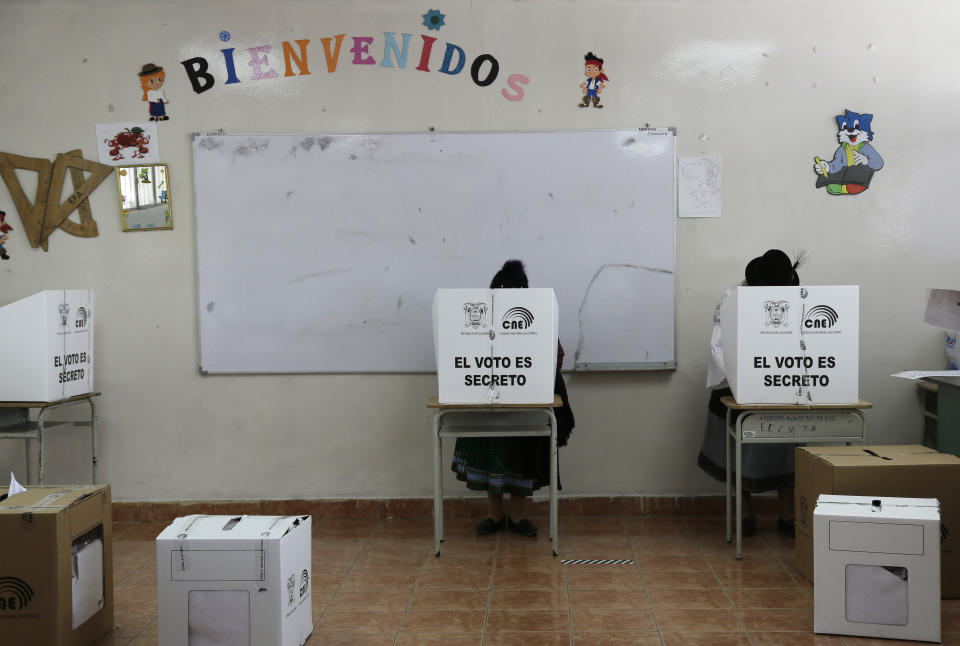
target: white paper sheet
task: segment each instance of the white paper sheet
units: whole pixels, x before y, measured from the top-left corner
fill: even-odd
[[[14,474],[11,470],[10,479],[10,483],[8,491],[8,497],[22,492],[26,492],[28,490],[21,485],[20,485],[15,478]]]
[[[680,157],[679,162],[678,187],[679,192],[678,197],[679,217],[721,217],[721,165],[719,157]]]
[[[935,370],[931,371],[904,371],[892,374],[891,376],[896,377],[914,380],[921,379],[927,377],[960,377],[960,370]]]
[[[153,122],[120,122],[96,125],[98,153],[100,163],[113,166],[140,165],[156,163],[160,163],[158,133],[157,124]]]

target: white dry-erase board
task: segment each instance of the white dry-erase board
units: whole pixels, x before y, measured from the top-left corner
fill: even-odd
[[[675,367],[675,133],[671,128],[609,131],[518,133],[336,135],[196,135],[193,144],[195,181],[201,371],[208,373],[344,372],[434,372],[431,306],[436,288],[486,287],[506,258],[523,259],[532,287],[554,287],[560,307],[560,338],[566,352],[565,369],[658,369]]]

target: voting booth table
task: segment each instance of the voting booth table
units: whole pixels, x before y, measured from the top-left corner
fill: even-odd
[[[0,336],[4,343],[4,370],[0,372],[0,439],[24,439],[27,449],[27,484],[44,483],[44,433],[57,425],[90,428],[92,482],[96,483],[96,415],[92,398],[98,394],[93,390],[94,368],[94,347],[93,290],[47,290],[0,307]],[[85,407],[89,415],[74,421],[47,422],[48,415],[55,410],[77,405]],[[29,441],[35,441],[38,446],[35,466],[29,455]],[[31,419],[31,409],[37,409],[36,419]]]
[[[460,437],[549,436],[550,484],[550,533],[554,555],[558,555],[557,430],[553,408],[561,405],[554,391],[558,336],[558,306],[553,289],[532,288],[528,289],[438,289],[435,295],[433,307],[434,341],[438,380],[438,397],[427,404],[433,410],[435,555],[439,556],[443,533],[443,490],[442,439]]]
[[[859,350],[859,286],[784,286],[754,287],[742,286],[735,289],[721,306],[720,315],[726,375],[734,396],[720,399],[727,408],[726,469],[726,533],[728,543],[732,540],[735,525],[737,559],[742,558],[742,444],[799,443],[839,443],[864,442],[866,434],[866,422],[861,410],[872,406],[858,397]],[[735,519],[731,511],[731,495],[735,495]]]

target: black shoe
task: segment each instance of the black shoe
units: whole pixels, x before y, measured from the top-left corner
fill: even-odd
[[[528,519],[522,519],[515,523],[511,520],[508,519],[507,524],[510,531],[526,537],[536,537],[538,532],[537,527],[532,524]]]
[[[488,518],[483,521],[475,528],[478,535],[487,535],[499,532],[504,529],[506,522],[506,517],[502,517],[499,521],[495,521],[491,518]]]
[[[756,518],[743,518],[741,526],[741,533],[742,537],[753,537],[756,533]]]
[[[787,520],[782,517],[778,518],[776,527],[779,534],[790,537],[795,537],[795,520]]]

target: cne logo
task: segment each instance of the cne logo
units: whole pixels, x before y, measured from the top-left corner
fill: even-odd
[[[802,324],[805,329],[828,329],[833,327],[836,323],[838,319],[838,314],[833,308],[826,305],[817,305],[807,312]]]
[[[29,605],[34,595],[34,592],[28,583],[16,577],[0,577],[0,611],[5,610],[20,610]]]
[[[486,321],[487,305],[484,301],[477,303],[464,303],[465,327],[477,330],[486,328]]]
[[[88,320],[89,316],[88,312],[85,308],[81,306],[78,310],[76,315],[75,322],[75,328],[82,328],[86,327]]]
[[[300,579],[300,587],[299,594],[301,598],[305,596],[309,590],[309,575],[308,570],[304,569],[301,574]]]
[[[526,308],[517,306],[506,311],[502,319],[502,327],[506,330],[522,330],[527,329],[532,325],[534,318],[533,314]]]

